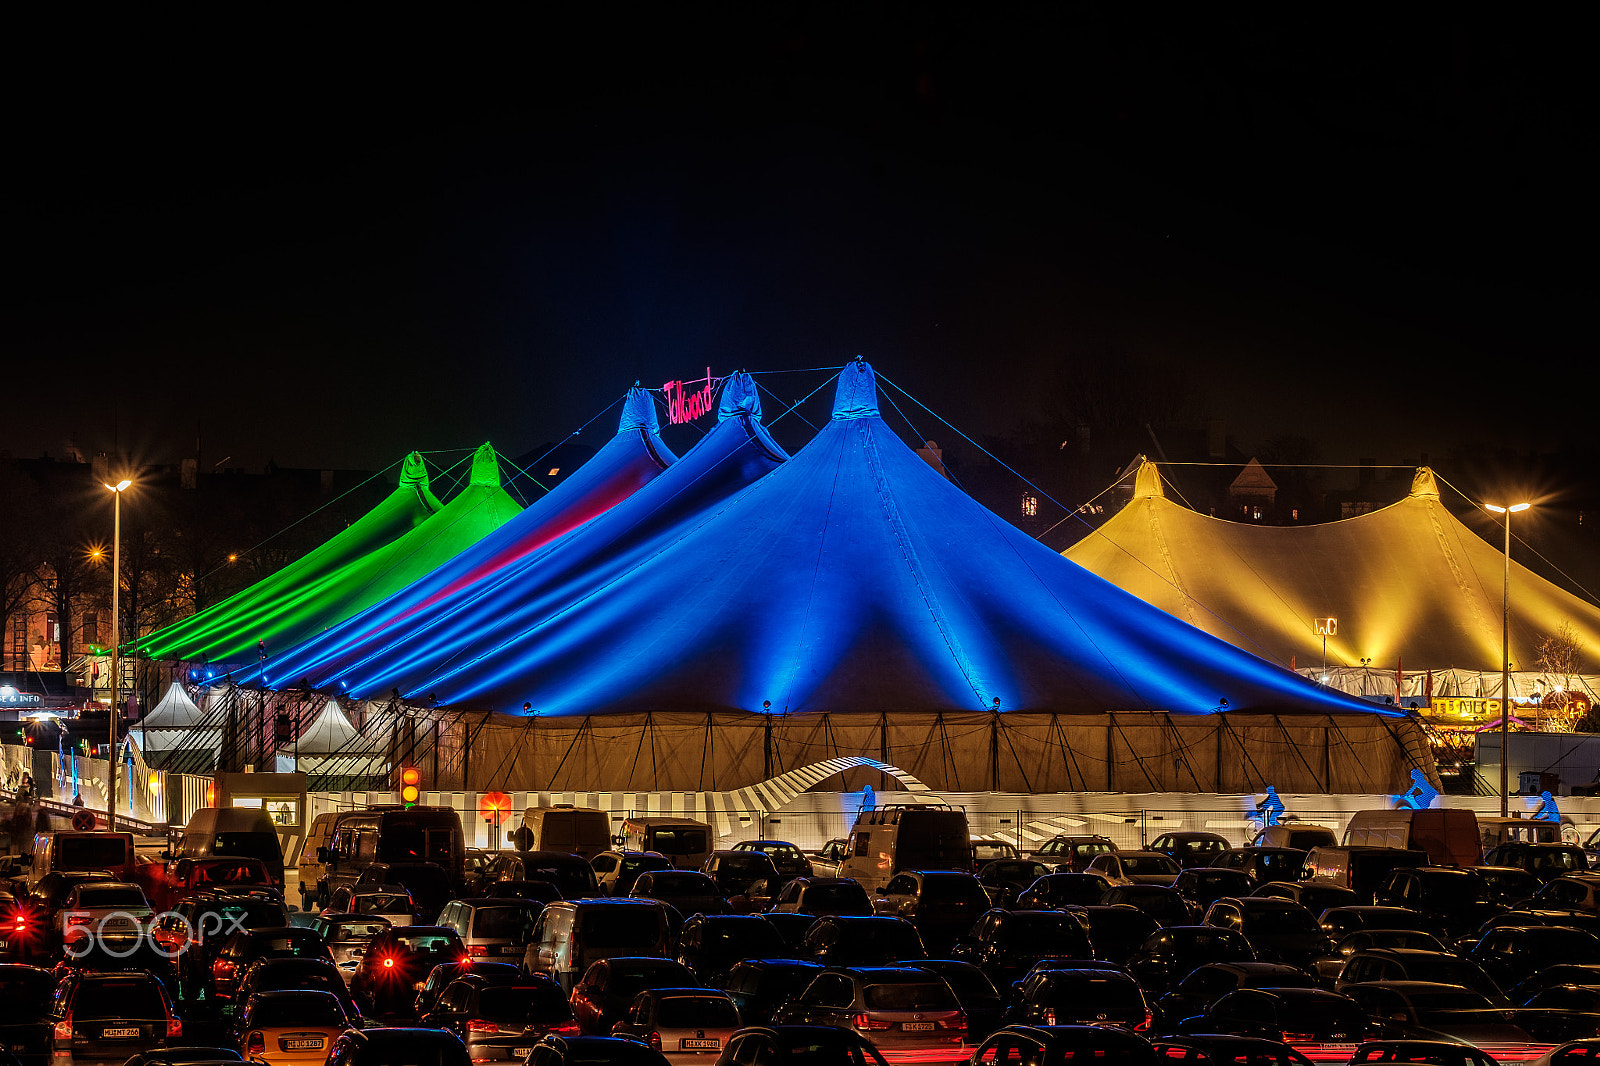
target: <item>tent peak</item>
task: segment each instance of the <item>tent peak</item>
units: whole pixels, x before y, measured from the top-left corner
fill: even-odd
[[[881,416],[878,405],[875,375],[870,364],[858,356],[854,362],[846,365],[839,375],[834,408],[831,416],[833,420],[846,420]]]
[[[470,476],[470,485],[495,488],[502,486],[496,451],[491,442],[485,442],[476,449],[473,457]]]
[[[743,414],[756,422],[761,422],[762,411],[756,386],[751,376],[747,372],[741,371],[730,375],[725,380],[721,395],[718,415],[721,422]]]
[[[406,456],[402,462],[399,483],[402,487],[419,486],[424,490],[429,486],[429,477],[425,462],[418,452],[413,451]]]
[[[1141,455],[1135,477],[1133,499],[1164,498],[1164,487],[1156,463]]]
[[[1424,466],[1416,468],[1409,496],[1417,498],[1424,498],[1439,499],[1440,495],[1436,480],[1431,468]]]
[[[652,435],[658,433],[660,426],[653,402],[649,392],[636,383],[628,391],[619,423],[618,434],[638,430],[643,430]]]

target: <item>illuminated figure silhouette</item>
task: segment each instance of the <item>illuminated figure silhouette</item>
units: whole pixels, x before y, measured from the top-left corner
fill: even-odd
[[[1285,810],[1285,805],[1276,793],[1274,786],[1269,785],[1266,789],[1266,795],[1256,806],[1256,811],[1261,818],[1264,827],[1276,826],[1280,824],[1280,819]]]
[[[1432,806],[1440,794],[1426,779],[1420,770],[1414,768],[1409,772],[1414,785],[1407,792],[1396,798],[1396,806],[1401,808],[1426,809]]]
[[[1550,791],[1544,791],[1541,795],[1541,807],[1532,815],[1532,819],[1560,822],[1561,816],[1556,802]]]

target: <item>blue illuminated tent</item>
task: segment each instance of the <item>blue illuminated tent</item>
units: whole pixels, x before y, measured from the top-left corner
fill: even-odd
[[[519,556],[496,550],[499,565],[491,570],[477,564],[473,552],[354,620],[277,658],[267,669],[266,684],[278,687],[298,683],[331,688],[356,697],[390,692],[426,693],[433,674],[498,643],[502,634],[527,628],[628,571],[669,544],[682,526],[778,466],[788,456],[761,425],[761,410],[753,379],[743,373],[730,376],[722,389],[718,425],[668,470],[615,506],[561,538]]]
[[[1373,710],[1198,631],[1073,565],[971,500],[904,445],[879,416],[874,374],[859,361],[841,373],[832,419],[801,453],[724,504],[682,520],[669,538],[560,590],[566,602],[543,601],[537,610],[489,612],[469,603],[449,625],[474,634],[469,654],[421,655],[401,695],[519,714],[526,705],[544,716],[676,710],[811,712],[1015,710],[1073,712],[1145,711],[1197,715],[1222,709],[1322,713]],[[631,516],[619,507],[608,516],[622,523]],[[524,594],[510,578],[505,596]]]

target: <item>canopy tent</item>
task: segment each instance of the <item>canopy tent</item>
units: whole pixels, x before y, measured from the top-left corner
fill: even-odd
[[[179,681],[173,681],[162,698],[140,721],[140,726],[147,729],[158,730],[188,729],[198,725],[203,717],[203,713]]]
[[[344,624],[268,663],[265,683],[278,688],[304,683],[315,688],[330,687],[352,696],[428,690],[432,672],[471,657],[500,633],[520,630],[615,579],[671,542],[683,525],[774,469],[788,457],[761,425],[761,409],[754,382],[747,374],[734,374],[723,383],[718,422],[685,456],[627,499],[563,537],[515,559],[502,551],[499,568],[477,567],[469,557]]]
[[[1132,502],[1099,529],[1065,552],[1066,557],[1123,589],[1206,632],[1283,665],[1311,666],[1323,662],[1323,639],[1317,632],[1317,619],[1337,619],[1325,645],[1328,665],[1355,666],[1363,659],[1412,671],[1452,668],[1498,669],[1502,655],[1502,616],[1505,558],[1501,549],[1484,541],[1444,507],[1431,469],[1418,469],[1408,498],[1378,511],[1334,523],[1279,528],[1230,522],[1201,515],[1166,498],[1156,465],[1145,459],[1138,468]],[[1513,561],[1511,569],[1511,660],[1530,669],[1538,658],[1537,644],[1568,621],[1588,648],[1600,646],[1600,608],[1570,594]]]
[[[372,747],[355,728],[340,706],[337,700],[329,699],[313,721],[302,730],[294,746],[297,755],[322,755],[345,754],[367,750]]]
[[[410,532],[443,506],[430,490],[426,465],[415,451],[404,459],[398,485],[389,496],[356,522],[307,555],[226,600],[142,638],[133,645],[133,651],[159,659],[226,663],[247,661],[254,656],[258,622],[293,600],[301,588]]]
[[[859,361],[840,374],[832,419],[800,453],[718,506],[681,518],[668,536],[653,535],[650,548],[525,614],[485,616],[464,602],[450,626],[477,634],[470,656],[454,655],[438,669],[409,675],[403,696],[516,714],[581,715],[647,711],[904,712],[1016,711],[1201,714],[1229,709],[1318,714],[1377,713],[1377,708],[1318,686],[1180,622],[1075,566],[974,502],[903,444],[880,418],[872,368]]]

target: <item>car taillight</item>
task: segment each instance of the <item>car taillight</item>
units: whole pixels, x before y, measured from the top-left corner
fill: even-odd
[[[662,1050],[662,1044],[661,1037],[658,1031],[652,1030],[648,1036],[649,1044],[652,1050],[659,1052]]]
[[[967,1028],[967,1021],[963,1012],[950,1019],[944,1020],[938,1023],[941,1028],[949,1030],[956,1030],[965,1031]]]
[[[581,1034],[581,1025],[573,1020],[552,1025],[545,1030],[548,1034],[560,1036],[575,1036]]]
[[[498,1033],[498,1023],[479,1019],[469,1019],[467,1026],[468,1032],[483,1033]]]
[[[247,1038],[247,1052],[254,1053],[263,1053],[265,1050],[265,1045],[264,1034],[258,1031],[252,1031]]]
[[[58,1041],[63,1041],[70,1042],[73,1038],[73,1027],[71,1013],[56,1023],[54,1027],[54,1039]]]
[[[216,959],[213,964],[213,977],[219,979],[231,976],[236,967],[234,963],[230,960],[224,959]]]
[[[1145,1012],[1143,1021],[1135,1026],[1135,1030],[1142,1032],[1150,1029],[1153,1025],[1153,1013],[1148,1007]]]
[[[170,1039],[183,1037],[182,1021],[178,1018],[169,1016],[166,1025],[166,1036]]]
[[[1290,1032],[1286,1031],[1282,1033],[1282,1042],[1287,1043],[1307,1043],[1314,1042],[1316,1038],[1314,1033]]]
[[[889,1021],[874,1019],[864,1012],[855,1013],[853,1020],[855,1027],[860,1030],[885,1030],[890,1028],[893,1023]]]
[[[467,955],[470,957],[487,956],[487,946],[479,944],[466,945]]]
[[[1047,1008],[1044,1013],[1044,1025],[1052,1026],[1057,1025],[1055,1008]]]

